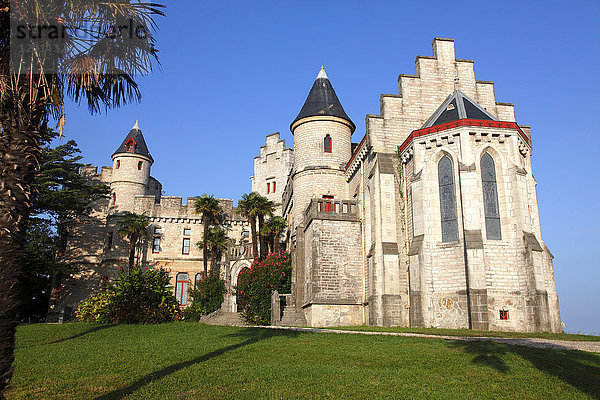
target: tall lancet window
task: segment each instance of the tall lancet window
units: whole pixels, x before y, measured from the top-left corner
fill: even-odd
[[[488,240],[501,240],[501,230],[499,210],[498,199],[497,186],[495,168],[495,163],[490,154],[486,152],[481,159],[481,170],[483,194],[484,209],[486,229],[486,236]]]
[[[324,152],[329,153],[333,152],[332,151],[332,140],[329,134],[327,134],[324,139]]]
[[[452,161],[448,156],[444,156],[439,162],[438,167],[438,176],[440,200],[442,235],[442,242],[450,242],[458,240],[458,231],[455,196]]]

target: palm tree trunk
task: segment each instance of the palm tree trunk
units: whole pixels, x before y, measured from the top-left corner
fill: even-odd
[[[133,268],[135,261],[136,239],[132,238],[130,240],[129,258],[128,265],[129,269],[128,273]]]
[[[273,252],[276,253],[280,253],[281,249],[280,248],[280,244],[279,237],[280,233],[278,232],[274,235],[273,242]]]
[[[37,164],[37,159],[40,151],[38,141],[43,111],[38,109],[30,109],[23,113],[20,105],[12,104],[8,101],[0,105],[0,244],[0,395],[0,399],[5,399],[4,394],[12,376],[14,356],[17,311],[20,304],[21,289],[19,283],[22,272],[22,263],[24,255],[25,233],[31,206],[31,180]]]
[[[251,228],[252,241],[253,253],[253,258],[256,259],[258,258],[258,239],[256,229],[256,217],[252,215],[249,219],[250,224]]]
[[[208,217],[204,215],[206,213],[203,213],[203,219],[202,217],[204,227],[203,230],[203,256],[204,276],[207,277],[208,275],[208,241],[207,241],[209,229],[209,221]]]
[[[265,259],[267,253],[266,248],[265,237],[263,233],[264,220],[264,216],[259,214],[258,217],[258,231],[260,243],[260,258],[261,260]]]
[[[218,252],[216,248],[213,248],[211,254],[212,252],[211,259],[211,273],[212,273],[216,272],[217,268],[218,260]]]

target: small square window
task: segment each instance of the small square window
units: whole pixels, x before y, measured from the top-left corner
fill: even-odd
[[[154,229],[154,234],[156,235],[161,234],[163,233],[162,228],[162,227],[155,226]]]
[[[191,234],[191,228],[184,228],[183,231],[183,235],[186,236],[190,236]]]
[[[507,310],[499,310],[500,320],[508,320],[509,318],[509,311]]]

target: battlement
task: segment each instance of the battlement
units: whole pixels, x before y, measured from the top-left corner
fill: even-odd
[[[280,139],[280,132],[276,132],[266,136],[266,144],[261,146],[259,156],[256,156],[255,159],[263,159],[263,162],[266,162],[266,156],[273,153],[277,153],[277,157],[281,157],[281,154],[285,152],[293,152],[293,149],[289,148],[286,148],[285,139]]]
[[[199,197],[188,197],[184,205],[182,196],[163,196],[158,199],[152,195],[135,195],[135,207],[134,209],[137,214],[144,214],[152,218],[180,218],[196,220],[201,220],[201,214],[194,214],[194,201]],[[218,199],[227,221],[236,222],[242,222],[246,219],[235,212],[232,199]]]

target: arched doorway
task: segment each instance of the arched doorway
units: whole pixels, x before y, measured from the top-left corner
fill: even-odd
[[[237,312],[237,301],[236,297],[234,293],[234,289],[237,285],[237,280],[240,272],[246,268],[250,268],[251,262],[247,260],[237,260],[231,267],[230,274],[230,278],[228,283],[227,292],[227,296],[229,296],[228,303],[231,312]]]

